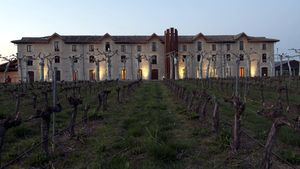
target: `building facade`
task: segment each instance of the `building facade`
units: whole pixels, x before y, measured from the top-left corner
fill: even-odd
[[[177,65],[177,71],[176,79],[191,78],[224,77],[229,77],[237,75],[244,77],[249,76],[274,76],[275,72],[274,59],[274,44],[279,40],[262,37],[257,37],[249,36],[244,33],[233,35],[204,35],[201,33],[193,36],[178,36],[175,55],[171,56],[166,51],[169,42],[166,37],[155,34],[148,36],[112,36],[108,34],[101,36],[65,36],[54,33],[53,35],[42,37],[25,37],[11,42],[17,45],[19,65],[19,74],[22,80],[34,81],[45,80],[51,81],[55,66],[55,74],[57,80],[71,81],[76,80],[102,80],[109,79],[132,80],[140,78],[147,80],[156,79],[170,78],[169,72],[170,66],[165,62],[170,62],[174,65],[174,59]],[[171,61],[166,59],[166,57],[171,57]]]

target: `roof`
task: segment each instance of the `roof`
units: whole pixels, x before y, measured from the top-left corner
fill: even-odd
[[[12,41],[12,43],[16,44],[20,44],[43,43],[49,43],[50,40],[56,37],[62,39],[65,43],[70,44],[86,44],[95,43],[93,44],[101,43],[103,39],[107,38],[111,38],[115,43],[130,44],[135,44],[146,43],[152,39],[155,38],[159,39],[163,44],[165,40],[165,37],[154,33],[150,36],[144,35],[133,35],[125,36],[127,35],[119,36],[112,36],[107,33],[102,36],[94,35],[96,36],[86,35],[77,35],[79,36],[71,35],[60,35],[56,33],[50,36],[40,37],[24,37],[21,39]],[[209,43],[233,43],[243,36],[246,37],[249,42],[277,42],[280,40],[261,37],[247,36],[244,32],[236,35],[204,35],[200,33],[196,35],[184,35],[178,36],[179,43],[192,43],[199,38],[202,37]]]
[[[8,72],[18,71],[18,64],[17,60],[13,60],[10,64],[9,67]],[[0,72],[4,72],[8,63],[7,61],[6,63],[0,64]]]

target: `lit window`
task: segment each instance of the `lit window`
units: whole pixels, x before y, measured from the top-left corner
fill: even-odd
[[[245,77],[245,71],[244,67],[240,67],[240,73],[239,71],[240,77]]]

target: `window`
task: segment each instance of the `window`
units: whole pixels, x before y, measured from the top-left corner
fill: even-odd
[[[212,51],[216,51],[216,44],[212,44]]]
[[[121,74],[121,78],[122,80],[126,80],[126,69],[122,69]]]
[[[125,45],[121,45],[121,52],[126,52],[126,46]]]
[[[268,76],[268,68],[266,67],[262,67],[261,70],[261,76],[266,77]]]
[[[95,57],[94,56],[90,56],[89,58],[89,62],[92,63],[96,62],[95,61]]]
[[[212,55],[212,61],[215,62],[216,60],[216,55]]]
[[[197,42],[197,49],[198,51],[202,51],[202,42],[198,41],[200,42]]]
[[[266,50],[266,44],[262,44],[262,50]]]
[[[242,54],[240,54],[240,61],[244,61],[244,55]]]
[[[141,52],[142,50],[142,49],[141,45],[137,45],[137,52]]]
[[[201,59],[201,55],[197,55],[197,60],[199,63]]]
[[[187,51],[187,46],[186,45],[182,45],[182,51]]]
[[[226,56],[227,61],[231,61],[231,56],[232,55],[228,54]]]
[[[77,51],[77,46],[76,45],[72,45],[72,51],[75,52]]]
[[[27,52],[32,52],[32,45],[27,45]]]
[[[156,42],[152,42],[152,51],[156,51],[157,49]]]
[[[263,54],[262,55],[262,62],[267,62],[267,54],[265,53]]]
[[[154,54],[151,58],[151,64],[157,64],[157,56],[155,55]]]
[[[239,71],[240,77],[245,77],[245,71],[244,67],[240,67],[240,73]]]
[[[95,79],[95,71],[93,70],[89,70],[89,77],[90,81],[94,81]]]
[[[182,61],[185,62],[186,56],[186,55],[181,56],[183,57]]]
[[[56,74],[56,81],[61,81],[61,72],[58,70],[57,69],[55,76]]]
[[[89,45],[89,51],[92,52],[94,51],[94,45]]]
[[[110,47],[110,43],[108,42],[106,42],[105,47],[105,51],[110,51],[111,50]]]
[[[127,59],[125,55],[122,55],[121,57],[121,61],[122,63],[126,62],[126,58]]]
[[[56,64],[57,63],[60,63],[60,57],[59,56],[55,56],[54,60]]]
[[[239,41],[239,48],[240,50],[244,50],[244,42],[243,41]]]
[[[59,43],[60,42],[56,41],[54,43],[54,51],[57,51],[55,52],[59,51]]]
[[[27,66],[32,66],[33,64],[33,57],[32,56],[28,56],[27,60],[28,58],[27,62]]]
[[[230,44],[226,44],[226,47],[227,51],[231,50],[231,45]]]

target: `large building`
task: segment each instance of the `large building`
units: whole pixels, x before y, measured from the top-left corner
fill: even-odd
[[[45,80],[52,80],[51,72],[56,68],[56,79],[68,81],[79,80],[99,80],[110,79],[131,80],[140,78],[145,79],[154,79],[173,78],[177,79],[188,78],[227,77],[238,75],[243,77],[250,76],[274,76],[275,72],[274,59],[274,44],[279,40],[262,37],[255,37],[242,33],[235,35],[204,35],[200,33],[196,35],[186,36],[180,35],[179,37],[176,29],[171,28],[167,30],[163,37],[156,34],[148,36],[114,36],[107,34],[100,36],[70,36],[60,35],[56,33],[50,36],[38,37],[24,37],[20,40],[15,40],[11,42],[17,44],[17,48],[19,60],[19,69],[20,77],[24,80],[34,81]]]

